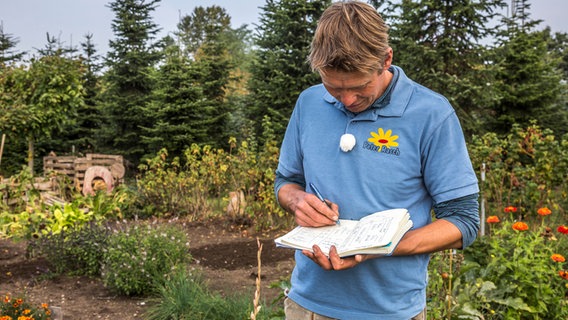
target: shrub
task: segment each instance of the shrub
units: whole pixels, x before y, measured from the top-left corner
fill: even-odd
[[[67,273],[73,275],[79,275],[96,276],[100,275],[101,263],[103,259],[103,249],[108,246],[110,231],[102,225],[94,222],[91,222],[81,228],[73,228],[54,234],[52,233],[31,242],[30,246],[35,251],[44,256],[51,266],[54,267],[56,274]]]
[[[560,213],[554,218],[558,221],[566,221],[566,214],[568,187],[568,135],[563,136],[560,140],[553,136],[551,131],[534,125],[524,128],[514,125],[510,133],[505,137],[500,137],[493,133],[488,133],[480,137],[474,136],[472,143],[468,145],[474,167],[478,170],[485,164],[486,173],[485,180],[480,179],[481,194],[485,199],[488,212],[497,212],[508,204],[519,209],[518,214],[511,213],[511,218],[519,218],[525,214],[536,216],[537,209],[541,207],[548,207]]]
[[[187,237],[178,226],[171,224],[147,223],[143,224],[117,224],[108,242],[108,246],[105,248],[102,269],[102,278],[105,285],[110,289],[120,294],[132,296],[137,295],[146,295],[154,292],[157,284],[161,283],[169,273],[188,262],[189,258]]]
[[[557,254],[559,240],[549,227],[537,224],[528,225],[502,218],[490,235],[481,238],[465,251],[465,260],[452,293],[454,297],[452,314],[464,319],[568,319],[567,282],[558,273],[567,268]]]
[[[139,193],[138,204],[142,209],[142,216],[188,216],[194,220],[202,219],[214,214],[224,213],[225,207],[218,200],[228,200],[226,196],[232,191],[244,191],[246,206],[234,219],[253,225],[259,230],[279,227],[283,225],[288,227],[293,220],[277,205],[273,189],[279,150],[274,140],[260,148],[250,140],[239,143],[233,137],[229,141],[229,150],[214,149],[209,146],[199,146],[195,144],[185,150],[183,158],[168,159],[167,150],[161,150],[154,158],[147,160],[146,164],[140,166],[141,172],[137,181],[137,188]]]

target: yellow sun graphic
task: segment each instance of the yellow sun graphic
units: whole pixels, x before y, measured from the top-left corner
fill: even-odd
[[[389,129],[385,134],[384,130],[382,128],[378,128],[378,133],[376,132],[370,132],[370,133],[372,137],[368,138],[368,141],[372,143],[376,146],[380,148],[378,148],[379,153],[384,145],[385,146],[390,149],[392,147],[396,147],[398,146],[398,142],[394,142],[398,139],[398,135],[392,135],[392,130]]]

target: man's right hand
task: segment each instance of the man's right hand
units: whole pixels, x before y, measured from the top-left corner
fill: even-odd
[[[326,199],[324,204],[315,194],[307,193],[301,186],[294,184],[286,184],[280,188],[278,195],[278,199],[281,206],[287,211],[294,214],[297,225],[307,227],[320,227],[335,224],[339,217],[338,205]]]

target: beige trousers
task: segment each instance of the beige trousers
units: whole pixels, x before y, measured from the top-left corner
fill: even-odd
[[[286,320],[336,320],[338,319],[331,318],[317,314],[306,309],[296,303],[287,297],[284,302],[284,308]],[[408,320],[426,320],[426,308],[421,313]]]

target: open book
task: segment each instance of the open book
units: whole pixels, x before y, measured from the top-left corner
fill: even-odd
[[[288,233],[274,240],[276,245],[280,247],[312,251],[312,246],[315,244],[319,246],[324,253],[328,253],[332,245],[336,246],[339,256],[344,257],[359,254],[390,254],[403,236],[413,225],[408,212],[406,209],[389,209],[391,210],[380,211],[364,217],[358,221],[354,220],[346,220],[340,219],[340,223],[332,226],[318,227],[303,227],[299,226]]]

